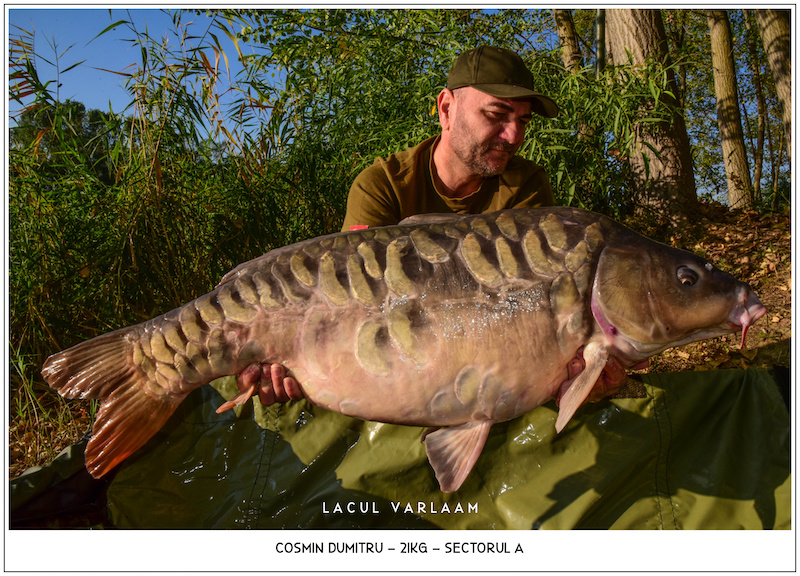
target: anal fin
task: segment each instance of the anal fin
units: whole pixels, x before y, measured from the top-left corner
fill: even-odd
[[[555,425],[556,431],[560,433],[589,395],[606,364],[609,354],[608,348],[602,344],[590,342],[584,349],[585,368],[575,379],[564,394],[559,403],[559,413]]]
[[[482,421],[472,421],[453,427],[444,428],[428,433],[425,438],[425,446],[429,461],[434,471],[442,492],[449,493],[459,489],[471,471],[482,451],[489,433],[490,428],[493,422],[489,420]]]

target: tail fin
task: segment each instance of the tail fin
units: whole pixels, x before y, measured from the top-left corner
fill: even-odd
[[[187,394],[152,395],[148,390],[159,389],[132,361],[132,347],[127,337],[132,331],[131,327],[102,335],[50,356],[43,365],[42,373],[47,383],[66,398],[99,398],[101,405],[85,455],[87,468],[93,477],[100,478],[111,470],[139,448],[160,429]]]

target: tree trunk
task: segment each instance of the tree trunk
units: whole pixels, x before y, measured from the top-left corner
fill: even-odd
[[[565,67],[569,72],[574,73],[578,72],[582,66],[582,54],[579,47],[578,38],[570,10],[554,9],[553,11],[556,27],[562,50],[562,61]]]
[[[697,199],[689,140],[683,116],[674,98],[665,92],[660,95],[661,103],[672,107],[674,111],[670,122],[642,123],[638,126],[634,150],[629,160],[634,177],[633,198],[638,212],[648,212],[676,224],[696,207]],[[665,66],[669,65],[665,31],[660,10],[611,9],[606,11],[606,36],[610,61],[615,65],[627,64],[630,55],[632,64],[643,69],[648,59],[654,59]],[[667,72],[668,90],[674,94],[678,93],[674,75],[669,68]]]
[[[606,32],[605,9],[597,9],[595,21],[596,39],[596,78],[599,78],[602,74],[606,65],[606,42],[605,38]]]
[[[767,115],[766,102],[761,79],[761,67],[759,63],[757,48],[754,40],[749,11],[743,9],[745,25],[748,31],[748,43],[755,94],[757,105],[757,124],[756,141],[753,147],[754,168],[753,173],[753,188],[754,202],[760,202],[761,192],[761,181],[763,169],[765,135]]]
[[[723,10],[707,10],[706,14],[710,32],[712,60],[716,98],[716,110],[727,180],[729,204],[731,208],[747,208],[752,206],[752,188],[739,107],[731,33],[727,13]]]
[[[774,78],[777,93],[783,109],[783,120],[788,156],[791,160],[791,99],[791,44],[790,40],[791,28],[789,11],[779,10],[755,10],[754,12],[760,31],[765,50]]]
[[[665,27],[671,54],[678,56],[678,85],[681,90],[680,94],[676,94],[680,108],[686,108],[687,65],[686,60],[680,56],[687,50],[686,44],[688,35],[687,22],[691,17],[689,11],[684,9],[676,9],[674,10],[662,10],[662,16],[665,23]]]

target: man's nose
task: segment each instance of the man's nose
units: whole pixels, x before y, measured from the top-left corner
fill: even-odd
[[[525,126],[523,123],[515,121],[510,121],[505,123],[504,123],[502,131],[500,135],[505,141],[511,144],[517,145],[521,144],[524,139],[525,133]]]

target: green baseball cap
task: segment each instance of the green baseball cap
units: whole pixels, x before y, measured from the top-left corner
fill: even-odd
[[[479,46],[460,55],[451,69],[447,81],[447,89],[454,90],[465,86],[469,86],[498,98],[519,99],[531,99],[533,112],[552,119],[558,115],[559,109],[556,103],[550,98],[536,91],[533,85],[533,75],[518,54],[508,49],[488,46]]]

